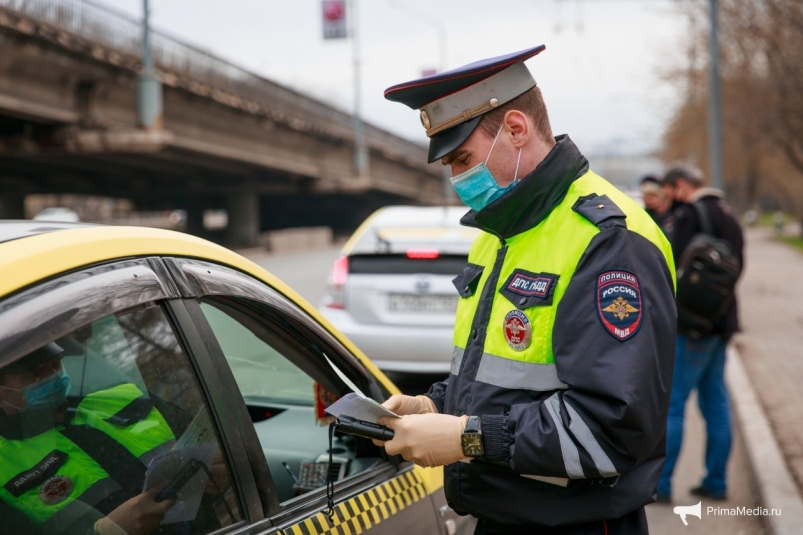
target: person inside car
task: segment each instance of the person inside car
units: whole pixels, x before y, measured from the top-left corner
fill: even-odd
[[[144,458],[174,441],[175,437],[165,420],[134,384],[123,384],[86,395],[73,410],[68,402],[72,382],[62,364],[63,348],[56,343],[50,343],[19,360],[0,369],[0,478],[0,514],[9,533],[95,533],[105,535],[143,535],[156,529],[176,500],[155,501],[159,488],[142,491],[145,472]]]

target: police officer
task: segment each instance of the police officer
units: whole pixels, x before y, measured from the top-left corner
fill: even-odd
[[[418,110],[429,139],[429,161],[451,165],[453,187],[470,209],[460,223],[483,231],[472,246],[466,266],[454,281],[461,298],[457,310],[451,373],[446,380],[433,385],[424,397],[393,396],[385,405],[403,417],[383,421],[395,430],[395,438],[385,443],[386,451],[425,466],[444,466],[446,499],[455,511],[479,518],[476,534],[551,533],[647,534],[644,506],[654,501],[665,450],[665,429],[673,366],[675,328],[674,271],[671,248],[662,232],[637,204],[588,168],[590,164],[566,134],[553,138],[541,92],[523,61],[545,50],[541,46],[390,87],[384,96]]]
[[[158,453],[174,443],[174,434],[162,416],[135,385],[123,384],[87,395],[79,403],[74,413],[68,413],[67,396],[70,390],[70,380],[60,361],[65,350],[56,343],[51,343],[0,370],[0,522],[4,533],[96,533],[102,535],[143,535],[156,529],[175,500],[154,501],[159,488],[142,493],[145,464]]]

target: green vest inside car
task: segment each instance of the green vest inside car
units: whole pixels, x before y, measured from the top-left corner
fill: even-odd
[[[21,512],[44,533],[57,533],[77,518],[90,513],[101,519],[103,513],[91,511],[93,506],[129,482],[115,482],[92,455],[114,455],[122,449],[144,466],[176,439],[165,419],[138,387],[132,384],[124,384],[87,395],[79,404],[69,424],[53,426],[52,415],[19,415],[15,427],[0,426],[0,493],[0,500]],[[27,427],[25,421],[31,417],[44,423],[33,422]],[[110,441],[116,445],[108,449]]]

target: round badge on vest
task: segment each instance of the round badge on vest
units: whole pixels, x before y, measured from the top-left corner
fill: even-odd
[[[48,505],[55,505],[60,503],[67,499],[72,493],[74,488],[73,483],[70,478],[62,475],[58,475],[48,479],[41,485],[39,495],[41,500]]]
[[[505,315],[503,330],[506,341],[511,348],[517,351],[522,351],[530,346],[532,335],[532,326],[527,316],[520,310],[514,309]]]

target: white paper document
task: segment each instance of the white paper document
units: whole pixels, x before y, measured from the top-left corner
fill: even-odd
[[[212,466],[218,447],[213,424],[205,408],[201,407],[184,433],[176,442],[171,450],[155,457],[148,466],[143,491],[147,491],[153,488],[163,488],[176,476],[190,459],[196,459],[208,467]],[[181,487],[176,502],[167,512],[161,524],[190,521],[196,517],[209,476],[204,470],[200,470]]]
[[[176,476],[190,459],[197,459],[207,466],[211,466],[218,447],[216,442],[206,444],[198,444],[180,449],[167,452],[154,458],[148,466],[143,491],[147,491],[153,488],[163,488]],[[168,524],[193,520],[197,514],[208,478],[207,472],[200,470],[182,486],[175,503],[167,512],[161,524]]]
[[[333,416],[338,417],[343,415],[367,422],[376,423],[380,417],[392,417],[399,418],[399,416],[385,408],[380,404],[374,400],[364,395],[357,386],[352,383],[331,361],[325,354],[324,356],[328,363],[341,379],[353,392],[344,396],[324,410],[329,414]]]
[[[324,357],[327,361],[330,366],[335,372],[338,376],[346,385],[350,389],[354,392],[360,395],[361,397],[366,398],[362,391],[353,383],[347,377],[324,353]]]
[[[328,414],[338,417],[343,415],[352,417],[359,420],[374,423],[381,417],[390,417],[399,418],[399,416],[385,408],[377,402],[358,393],[349,393],[338,400],[325,410]]]

